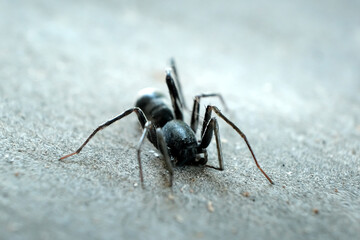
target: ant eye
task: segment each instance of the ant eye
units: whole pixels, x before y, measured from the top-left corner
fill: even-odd
[[[197,164],[201,165],[205,165],[207,162],[207,160],[204,153],[202,153],[198,155],[197,156],[195,160]]]
[[[202,165],[205,165],[207,162],[208,161],[204,158],[200,158],[199,160],[198,158],[198,163]]]

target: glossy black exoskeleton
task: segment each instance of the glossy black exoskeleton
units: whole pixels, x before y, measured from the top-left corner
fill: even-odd
[[[166,165],[170,175],[170,186],[172,186],[173,178],[173,170],[174,166],[196,165],[202,165],[219,170],[223,170],[224,168],[219,129],[217,119],[210,116],[214,112],[227,123],[243,138],[249,149],[256,164],[259,169],[269,181],[272,185],[274,183],[261,168],[258,163],[249,143],[244,133],[233,123],[226,117],[221,112],[216,106],[207,105],[201,132],[201,139],[198,141],[195,134],[197,130],[199,122],[199,107],[201,98],[210,97],[218,97],[225,106],[222,96],[219,94],[202,94],[195,96],[193,106],[190,126],[183,121],[183,108],[186,107],[180,83],[174,61],[172,59],[171,66],[174,77],[174,79],[169,69],[166,73],[166,82],[169,90],[173,111],[170,108],[165,95],[155,89],[147,88],[140,91],[135,107],[129,109],[112,119],[99,126],[86,140],[77,151],[59,158],[62,160],[73,155],[78,154],[87,143],[97,132],[128,115],[135,112],[143,129],[143,132],[137,148],[137,152],[141,183],[143,184],[143,177],[140,153],[141,146],[146,136],[155,147],[161,152],[164,157]],[[210,144],[213,134],[215,134],[219,165],[218,167],[207,165],[208,157],[206,149]]]

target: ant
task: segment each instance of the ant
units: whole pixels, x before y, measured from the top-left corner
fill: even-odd
[[[232,122],[225,116],[221,112],[216,106],[208,105],[206,109],[201,132],[201,138],[198,142],[195,135],[199,124],[199,107],[201,98],[212,97],[218,97],[226,109],[225,103],[221,95],[216,93],[208,94],[202,94],[195,96],[194,100],[190,126],[183,121],[183,114],[182,109],[186,107],[177,71],[174,60],[171,58],[171,68],[166,71],[166,81],[174,111],[171,110],[167,103],[165,95],[158,91],[152,88],[147,88],[140,91],[139,96],[134,107],[127,110],[114,118],[109,120],[96,128],[81,146],[78,150],[62,157],[58,160],[62,160],[76,154],[78,154],[94,135],[99,131],[134,112],[136,113],[143,131],[137,147],[137,156],[141,183],[144,187],[144,183],[140,152],[142,144],[146,136],[149,140],[163,155],[170,178],[170,188],[173,182],[174,166],[178,166],[193,165],[198,166],[202,165],[211,168],[222,171],[224,167],[220,137],[219,128],[216,117],[210,118],[213,111],[237,132],[244,140],[258,168],[272,185],[273,182],[262,169],[258,163],[251,147],[244,133]],[[213,134],[215,135],[219,166],[217,167],[206,164],[208,160],[207,148],[211,141]],[[172,76],[171,71],[175,77]]]

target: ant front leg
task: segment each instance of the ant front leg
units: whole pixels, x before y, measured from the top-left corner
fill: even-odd
[[[219,165],[219,167],[209,166],[211,165],[204,165],[206,166],[220,171],[224,170],[223,156],[222,153],[221,141],[220,136],[218,123],[216,118],[211,118],[210,122],[208,119],[204,119],[204,126],[206,122],[206,126],[204,130],[203,128],[202,135],[202,137],[198,147],[198,149],[204,149],[205,150],[209,145],[211,141],[213,135],[213,131],[215,133],[215,137],[217,149]],[[209,113],[208,116],[210,116]]]
[[[268,176],[262,169],[258,163],[254,153],[249,143],[245,134],[232,122],[225,116],[221,113],[221,112],[216,106],[208,105],[206,109],[205,120],[208,119],[210,119],[211,115],[211,111],[213,111],[228,124],[242,137],[246,144],[254,160],[256,165],[258,168],[268,180],[271,184],[274,184],[272,180]],[[204,131],[206,132],[205,122],[204,120],[203,130],[202,128],[202,134]]]

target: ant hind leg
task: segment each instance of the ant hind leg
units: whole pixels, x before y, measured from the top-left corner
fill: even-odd
[[[225,109],[226,110],[227,110],[227,106],[221,94],[215,93],[211,93],[209,94],[200,94],[195,96],[194,99],[193,108],[192,110],[191,121],[190,125],[193,131],[196,133],[198,126],[199,120],[200,104],[200,100],[201,98],[212,97],[218,97]],[[204,125],[208,123],[209,122],[204,120]]]
[[[140,108],[136,107],[135,107],[127,110],[122,113],[114,118],[110,120],[109,120],[96,128],[85,141],[75,152],[71,153],[60,158],[59,160],[62,160],[69,157],[74,155],[80,153],[83,148],[90,140],[96,133],[115,122],[127,116],[133,112],[137,113],[138,119],[142,127],[144,128],[147,121],[147,119],[145,115]]]

